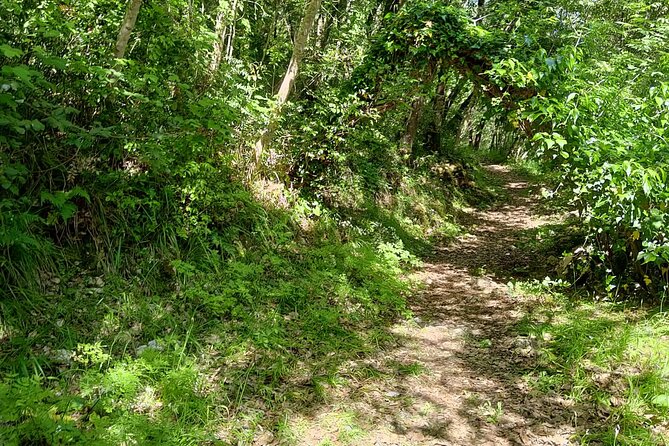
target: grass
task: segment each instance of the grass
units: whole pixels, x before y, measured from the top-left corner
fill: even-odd
[[[539,360],[537,368],[525,377],[535,392],[553,395],[561,395],[573,404],[576,412],[584,420],[578,427],[580,444],[587,445],[607,444],[645,446],[669,444],[668,428],[669,418],[669,316],[665,313],[626,304],[596,302],[559,293],[536,283],[516,286],[516,293],[529,297],[534,304],[518,328],[520,333],[534,339],[538,344]]]
[[[315,405],[325,398],[328,386],[337,385],[337,370],[347,359],[360,357],[380,347],[392,338],[383,327],[403,312],[403,296],[411,287],[399,274],[407,268],[408,253],[389,243],[380,248],[364,243],[341,245],[331,243],[321,246],[294,244],[288,252],[252,252],[218,265],[215,272],[196,264],[173,277],[155,276],[153,284],[117,275],[100,275],[81,270],[65,274],[47,290],[48,295],[27,294],[24,300],[3,300],[0,304],[2,335],[0,399],[0,438],[3,444],[63,442],[113,444],[136,442],[143,444],[197,444],[229,442],[250,443],[287,407]]]
[[[425,179],[406,178],[401,190],[383,205],[369,201],[359,209],[327,208],[295,197],[289,208],[274,207],[243,194],[243,217],[227,221],[225,228],[189,238],[168,232],[141,247],[119,243],[108,256],[63,246],[51,268],[42,270],[38,287],[12,288],[13,296],[0,300],[0,444],[198,444],[252,444],[273,437],[290,445],[301,433],[285,416],[291,414],[298,419],[328,401],[350,377],[413,376],[423,372],[422,365],[413,363],[391,364],[379,371],[370,366],[347,372],[346,366],[396,342],[389,326],[408,315],[404,298],[416,288],[408,273],[420,263],[417,255],[430,251],[432,242],[454,236],[459,230],[448,213],[447,191]],[[343,444],[358,444],[360,431],[353,416],[345,416],[336,441]],[[236,203],[241,195],[223,191],[221,197]]]
[[[478,409],[488,422],[492,424],[498,424],[500,421],[504,413],[503,406],[501,402],[494,404],[490,401],[485,401]]]
[[[424,373],[426,369],[423,365],[417,362],[404,363],[394,362],[389,364],[394,370],[397,375],[402,376],[418,376]]]

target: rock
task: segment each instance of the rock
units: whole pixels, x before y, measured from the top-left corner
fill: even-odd
[[[149,350],[163,351],[163,346],[159,345],[157,340],[151,340],[145,345],[140,345],[136,350],[136,355],[141,355],[144,351]]]
[[[66,349],[60,349],[55,351],[54,350],[52,358],[54,362],[62,364],[70,364],[72,358],[74,354],[74,352]]]

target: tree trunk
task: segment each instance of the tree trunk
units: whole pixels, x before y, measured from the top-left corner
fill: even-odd
[[[476,151],[480,150],[483,132],[485,128],[485,125],[478,125],[480,126],[475,126],[473,130],[474,132],[474,136],[472,146]]]
[[[309,35],[314,25],[315,19],[320,8],[321,0],[309,0],[305,12],[294,40],[293,51],[289,64],[278,91],[273,109],[270,113],[270,121],[262,136],[258,139],[255,145],[255,161],[257,166],[259,164],[264,150],[270,143],[277,126],[282,106],[287,101],[289,94],[292,89],[298,73],[299,65],[302,59]]]
[[[330,14],[329,14],[325,20],[319,46],[321,50],[325,49],[329,41],[330,34],[334,21],[338,26],[347,12],[348,6],[348,0],[339,0],[335,6],[335,10]]]
[[[224,12],[222,8],[220,8],[218,13],[217,13],[215,25],[215,33],[217,37],[216,41],[214,42],[213,49],[212,58],[210,64],[210,69],[211,73],[215,73],[218,69],[222,58],[224,42],[226,41],[226,35],[227,27],[224,22]]]
[[[433,101],[433,108],[434,116],[426,138],[426,146],[431,153],[439,153],[441,146],[441,139],[442,127],[446,105],[446,96],[445,83],[441,81],[437,86],[436,95]]]
[[[266,35],[265,43],[262,49],[262,54],[260,58],[260,65],[263,66],[269,49],[273,38],[275,37],[277,21],[278,21],[278,9],[277,0],[275,0],[273,7],[273,16],[270,28]]]
[[[467,97],[460,105],[456,110],[454,110],[451,116],[444,127],[451,130],[456,133],[456,140],[457,138],[457,134],[469,108],[469,107],[474,95],[472,89],[468,93]],[[452,109],[455,104],[451,103],[448,109]],[[455,102],[455,97],[452,101]]]
[[[237,0],[234,0],[232,4],[232,19],[231,30],[228,34],[228,40],[226,52],[226,60],[231,60],[233,54],[233,50],[234,46],[233,47],[234,40],[236,33],[237,7]]]
[[[426,97],[423,91],[416,100],[414,100],[404,133],[400,139],[399,148],[400,154],[405,157],[411,154],[426,101]],[[427,70],[427,74],[423,80],[423,86],[427,86],[432,83],[433,80],[437,71],[437,67],[431,63]]]
[[[425,102],[425,98],[421,96],[413,102],[411,111],[407,121],[405,133],[401,138],[400,141],[399,151],[402,156],[407,157],[411,152],[417,133]]]
[[[124,58],[130,36],[135,26],[141,5],[142,0],[131,0],[120,28],[115,47],[114,56],[116,59],[120,59]]]
[[[462,91],[467,80],[465,77],[461,77],[459,81],[449,93],[448,97],[445,103],[444,112],[445,110],[444,119],[448,113],[453,105],[455,101]]]
[[[478,17],[482,17],[483,15],[485,4],[485,0],[478,0],[477,5],[477,13]]]

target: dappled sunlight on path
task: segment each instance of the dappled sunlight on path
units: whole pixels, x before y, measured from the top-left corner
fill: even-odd
[[[531,339],[516,335],[514,327],[524,315],[522,302],[510,294],[506,283],[518,271],[525,271],[540,260],[517,246],[524,232],[550,223],[552,219],[536,214],[536,201],[529,190],[529,185],[504,166],[487,166],[490,174],[503,182],[508,196],[506,202],[486,210],[466,209],[459,218],[469,232],[453,243],[438,250],[418,275],[427,285],[423,293],[411,302],[415,320],[397,326],[394,331],[401,340],[396,349],[384,352],[384,356],[351,365],[350,375],[359,377],[355,385],[342,386],[328,407],[304,421],[299,444],[422,445],[467,446],[478,445],[569,445],[571,437],[579,427],[581,414],[565,400],[532,392],[525,377],[533,369],[536,353]]]

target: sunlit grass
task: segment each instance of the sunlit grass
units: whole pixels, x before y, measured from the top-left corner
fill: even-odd
[[[529,313],[518,327],[520,333],[531,338],[537,348],[539,367],[525,377],[531,387],[539,392],[564,395],[585,412],[598,414],[599,423],[578,431],[582,444],[607,444],[647,446],[664,444],[668,441],[666,426],[669,420],[669,318],[666,313],[659,313],[633,306],[606,302],[597,302],[566,296],[535,283],[513,287],[518,294],[528,296]]]

